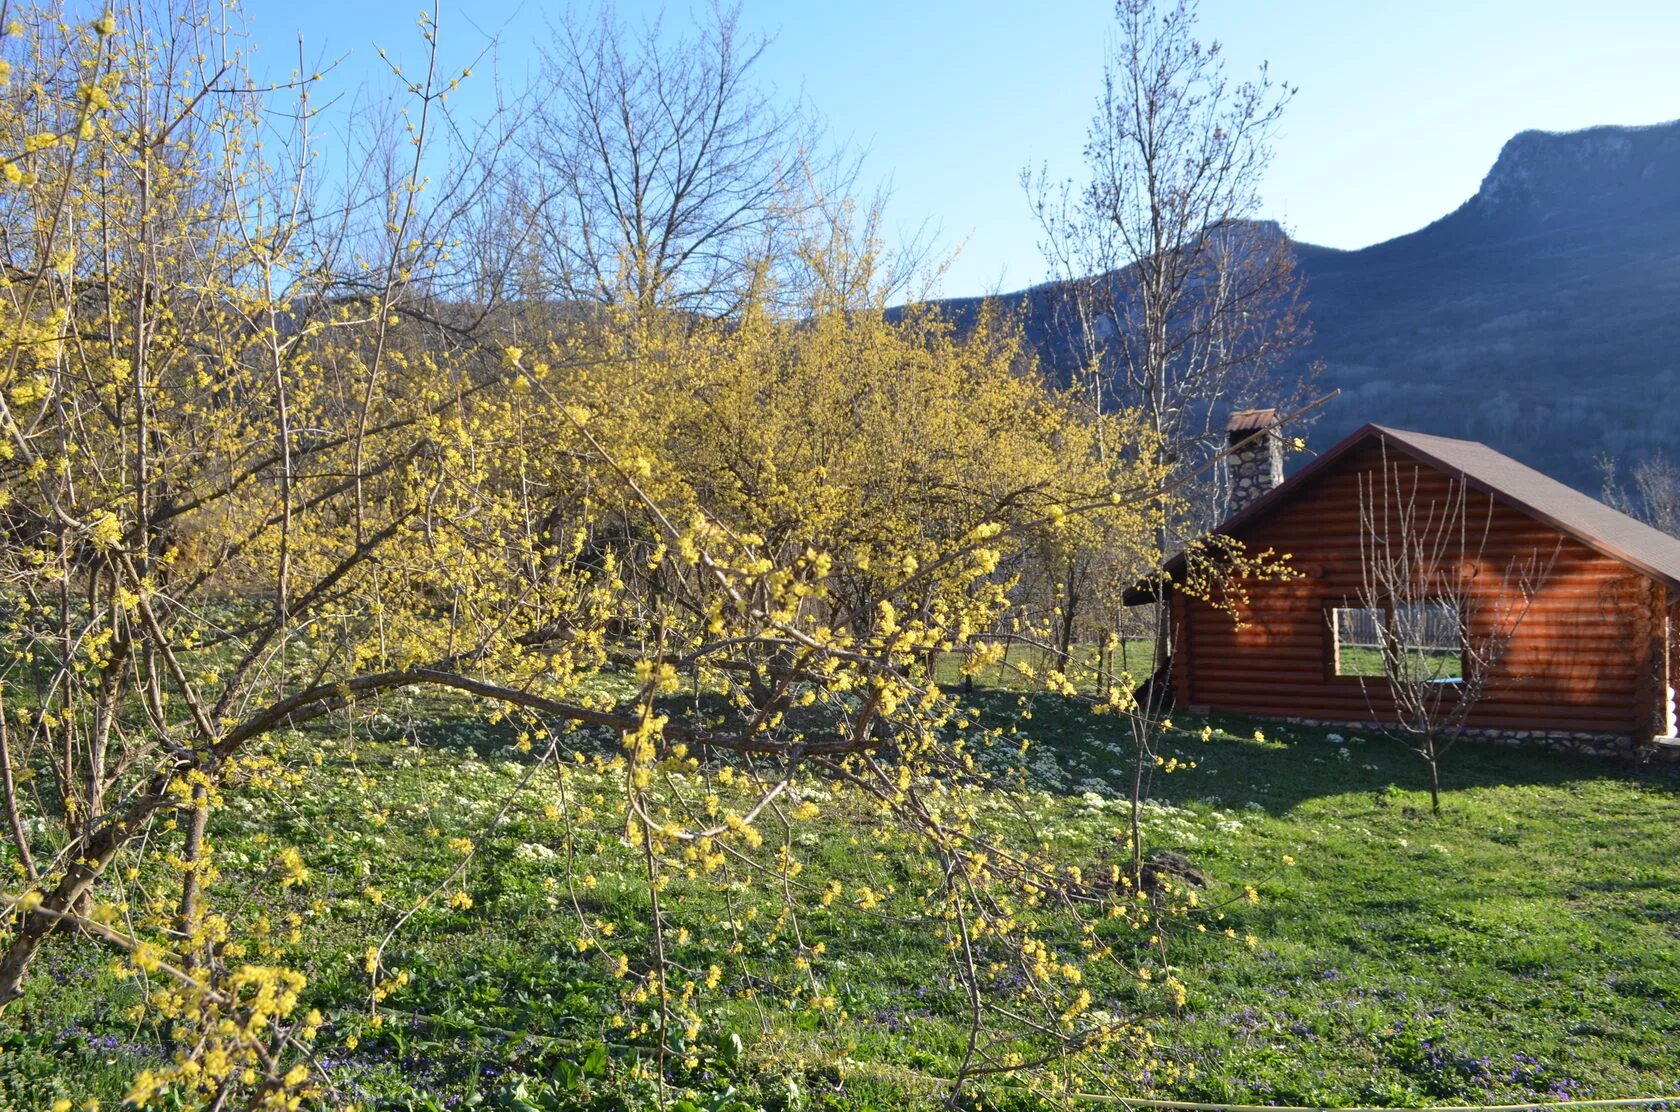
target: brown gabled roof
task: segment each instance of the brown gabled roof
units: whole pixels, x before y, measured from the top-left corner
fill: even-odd
[[[1231,535],[1301,494],[1314,475],[1328,468],[1355,447],[1377,438],[1444,472],[1461,476],[1468,485],[1488,494],[1596,550],[1680,592],[1680,541],[1478,442],[1455,439],[1367,424],[1303,467],[1299,472],[1222,523],[1216,532]],[[1141,585],[1126,593],[1126,603],[1133,604],[1155,596],[1152,587]],[[1163,567],[1169,579],[1182,571],[1185,557],[1181,552]]]

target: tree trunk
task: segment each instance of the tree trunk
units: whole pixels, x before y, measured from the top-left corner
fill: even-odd
[[[1058,637],[1057,654],[1061,670],[1066,674],[1072,665],[1072,652],[1076,620],[1074,596],[1070,593],[1065,601],[1061,625]]]
[[[154,779],[148,793],[133,801],[120,818],[112,820],[91,833],[57,885],[43,898],[41,909],[26,916],[18,932],[0,955],[0,1011],[21,995],[28,969],[46,938],[64,924],[59,916],[76,913],[74,909],[91,901],[92,890],[114,857],[145,827],[147,820],[169,801],[167,789],[173,777],[167,772]]]
[[[1135,893],[1142,891],[1143,878],[1142,873],[1141,815],[1144,793],[1144,762],[1146,754],[1146,747],[1140,735],[1136,741],[1134,772],[1130,795],[1129,823],[1131,847],[1130,871]],[[1142,728],[1134,724],[1134,729]]]
[[[196,941],[202,919],[199,903],[205,860],[204,843],[209,811],[208,793],[205,784],[199,783],[194,788],[194,808],[186,836],[183,857],[186,866],[177,913],[178,928],[183,936],[183,967],[190,972],[198,963],[198,949]]]
[[[28,969],[45,938],[62,925],[59,916],[69,912],[88,897],[99,871],[78,860],[70,866],[63,880],[42,902],[41,908],[26,918],[19,932],[0,958],[0,1010],[4,1008],[21,995]]]
[[[1424,756],[1428,771],[1432,815],[1436,818],[1441,817],[1440,788],[1438,761],[1433,738],[1427,741]]]

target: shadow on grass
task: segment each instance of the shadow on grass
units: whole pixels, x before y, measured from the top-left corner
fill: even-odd
[[[1310,800],[1353,793],[1406,794],[1425,787],[1425,765],[1398,740],[1374,731],[1296,725],[1245,716],[1172,714],[1160,756],[1198,766],[1185,780],[1150,772],[1150,798],[1216,797],[1227,802],[1253,803],[1280,814]],[[1093,713],[1089,701],[1042,693],[982,688],[959,696],[975,710],[980,724],[1014,729],[1031,740],[1036,786],[1058,795],[1078,796],[1092,790],[1112,795],[1127,794],[1133,766],[1133,737],[1126,719]],[[1680,765],[1629,762],[1463,740],[1452,746],[1440,763],[1445,792],[1502,786],[1559,787],[1593,781],[1633,782],[1662,793],[1680,793]],[[494,722],[479,708],[440,698],[414,706],[408,715],[375,721],[372,734],[383,741],[404,737],[419,746],[470,752],[485,760],[512,757],[524,726],[508,720]],[[723,699],[707,696],[662,700],[660,709],[675,721],[701,721],[730,711]],[[587,727],[568,734],[566,748],[610,756],[620,751],[614,730]],[[1016,764],[1017,739],[1009,735],[995,753],[994,767]],[[814,737],[825,724],[815,715],[803,725]]]
[[[1197,763],[1193,782],[1154,776],[1151,797],[1173,797],[1178,791],[1257,803],[1271,813],[1284,812],[1312,799],[1354,793],[1405,793],[1425,789],[1425,764],[1399,740],[1376,731],[1297,725],[1244,716],[1171,714],[1172,726],[1161,744],[1161,756]],[[1441,759],[1442,786],[1446,792],[1503,786],[1558,787],[1592,781],[1632,782],[1662,793],[1680,793],[1680,765],[1659,763],[1636,765],[1628,761],[1498,745],[1466,739],[1454,744]],[[1119,790],[1131,775],[1133,743],[1131,729],[1122,718],[1093,714],[1086,702],[1042,693],[1030,698],[1031,719],[1020,724],[1020,731],[1050,755],[1063,775],[1043,778],[1039,786],[1061,795],[1081,795],[1099,780]],[[991,724],[998,726],[1020,711],[1018,692],[982,690],[963,697]],[[1200,736],[1205,726],[1213,732],[1206,742]]]

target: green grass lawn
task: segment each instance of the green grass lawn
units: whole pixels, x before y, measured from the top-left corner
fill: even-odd
[[[1645,1095],[1673,1091],[1680,1076],[1680,793],[1671,775],[1549,755],[1461,745],[1445,762],[1446,817],[1430,819],[1419,767],[1391,741],[1312,730],[1219,718],[1211,742],[1197,737],[1202,721],[1180,721],[1171,746],[1201,767],[1159,779],[1147,821],[1151,846],[1179,849],[1210,875],[1209,901],[1233,898],[1255,883],[1262,902],[1235,901],[1227,922],[1260,940],[1254,949],[1213,936],[1184,935],[1171,952],[1191,995],[1182,1013],[1123,984],[1101,986],[1102,1002],[1144,1013],[1167,1058],[1196,1070],[1172,1084],[1141,1078],[1138,1094],[1216,1101],[1315,1105],[1473,1103]],[[542,790],[517,805],[468,878],[472,909],[427,908],[406,925],[389,953],[413,977],[377,1031],[366,1025],[362,951],[458,860],[449,840],[477,832],[526,766],[507,729],[441,710],[432,724],[405,737],[293,739],[296,780],[234,795],[217,817],[222,908],[247,925],[263,916],[277,959],[309,972],[308,1003],[327,1015],[318,1051],[344,1094],[368,1107],[638,1107],[648,1096],[614,1087],[618,1055],[606,1024],[609,993],[600,966],[577,953],[553,883],[567,831],[542,813]],[[890,900],[872,915],[840,902],[808,923],[828,947],[824,970],[849,1018],[841,1030],[733,995],[712,1013],[696,1089],[719,1108],[730,1091],[751,1106],[880,1109],[939,1104],[939,1090],[922,1079],[948,1075],[960,1050],[962,1005],[932,938]],[[0,1020],[0,1107],[43,1108],[58,1096],[116,1104],[151,1044],[122,1014],[142,989],[109,973],[109,955],[87,944],[58,945],[37,965],[28,998]],[[1075,860],[1112,841],[1124,818],[1115,800],[1126,769],[1116,723],[1040,697],[1029,725],[1039,741],[1034,819]],[[633,938],[645,929],[644,900],[629,851],[603,836],[582,867],[599,882],[584,895],[587,908]],[[860,837],[862,818],[837,808],[801,837],[811,882],[862,854],[890,878],[899,864]],[[307,884],[281,891],[273,858],[279,844],[299,845],[311,874]],[[702,925],[724,914],[724,895],[680,905],[677,914]],[[767,970],[790,960],[785,944],[755,944],[749,960]],[[1014,693],[980,693],[977,703],[1014,705]],[[584,777],[579,790],[607,795],[610,782]]]

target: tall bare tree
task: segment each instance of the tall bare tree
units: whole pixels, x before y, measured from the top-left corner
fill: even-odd
[[[1602,484],[1602,499],[1611,506],[1671,535],[1680,536],[1680,470],[1659,451],[1634,465],[1630,472],[1632,490],[1623,485],[1616,459],[1606,456],[1599,461]]]
[[[1452,483],[1443,498],[1424,493],[1421,468],[1385,456],[1380,467],[1360,481],[1361,586],[1348,607],[1331,609],[1337,674],[1359,675],[1375,718],[1387,721],[1386,732],[1417,754],[1427,768],[1432,814],[1441,815],[1439,763],[1460,737],[1557,558],[1559,548],[1518,553],[1501,565],[1492,562],[1490,540],[1493,506],[1490,498],[1473,505],[1463,480]],[[1370,660],[1362,667],[1344,658],[1355,640],[1368,640]],[[1361,625],[1369,632],[1366,638],[1348,636]]]
[[[1137,407],[1152,426],[1164,457],[1188,471],[1216,451],[1216,411],[1227,401],[1269,395],[1268,402],[1285,402],[1267,382],[1272,371],[1303,335],[1299,290],[1290,243],[1275,225],[1258,223],[1261,181],[1271,158],[1269,139],[1294,90],[1271,80],[1264,66],[1251,81],[1234,82],[1226,76],[1221,48],[1196,39],[1194,0],[1118,0],[1118,27],[1085,146],[1086,181],[1054,181],[1046,169],[1024,171],[1021,179],[1040,225],[1041,247],[1051,271],[1050,310],[1057,339],[1077,362],[1075,377],[1098,408]],[[1163,549],[1176,540],[1165,520],[1160,533]]]
[[[817,185],[837,167],[812,161],[817,121],[801,104],[785,104],[756,82],[756,70],[768,42],[742,34],[735,9],[715,8],[689,35],[671,36],[657,21],[633,34],[606,8],[590,22],[569,13],[555,26],[532,111],[527,191],[541,293],[583,302],[670,306],[713,314],[732,307],[764,261],[780,257],[798,219],[824,200]]]

